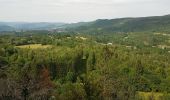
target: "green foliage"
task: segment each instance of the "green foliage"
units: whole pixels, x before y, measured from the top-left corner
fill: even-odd
[[[169,50],[170,52],[168,41],[169,37],[166,33],[157,35],[151,32],[145,33],[131,33],[109,34],[102,36],[102,34],[97,35],[77,34],[40,34],[26,34],[4,35],[0,36],[0,77],[3,81],[1,82],[10,82],[5,84],[0,84],[4,89],[6,86],[10,93],[2,92],[6,97],[10,94],[16,95],[17,99],[22,99],[20,96],[23,90],[28,88],[28,93],[27,98],[33,99],[38,96],[42,99],[43,97],[48,98],[54,98],[58,100],[110,100],[114,99],[119,100],[132,100],[138,98],[138,92],[155,92],[161,93],[161,97],[168,99],[170,91],[170,55]],[[20,47],[34,45],[39,44],[44,47],[50,45],[50,48],[22,48]],[[9,89],[8,84],[11,88],[15,89]],[[161,46],[167,46],[164,48]]]
[[[122,33],[127,32],[156,32],[154,31],[163,32],[169,32],[170,22],[170,15],[165,15],[167,16],[162,16],[148,17],[132,18],[128,18],[110,19],[100,19],[92,22],[88,22],[85,24],[79,25],[76,27],[68,28],[69,31],[73,31],[81,33],[100,34],[104,33],[106,34],[114,32],[118,32]]]

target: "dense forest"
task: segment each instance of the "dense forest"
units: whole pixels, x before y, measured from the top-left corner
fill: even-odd
[[[0,39],[0,100],[170,100],[170,33],[166,32],[114,32],[109,34],[99,33],[89,34],[92,31],[86,32],[88,34],[74,32],[75,31],[69,32],[33,31],[22,31],[20,32],[1,32]]]

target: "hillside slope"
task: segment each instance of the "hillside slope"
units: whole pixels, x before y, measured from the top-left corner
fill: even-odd
[[[157,16],[147,17],[131,18],[127,18],[109,19],[99,19],[95,21],[89,22],[82,22],[69,24],[63,23],[57,23],[39,22],[34,23],[22,22],[0,22],[0,31],[4,31],[23,30],[47,30],[64,29],[68,31],[68,32],[73,31],[73,32],[88,33],[104,33],[123,32],[143,32],[147,31],[166,32],[170,32],[170,15],[167,15],[163,16]]]
[[[134,32],[155,31],[159,31],[163,32],[167,31],[170,32],[170,15],[165,15],[167,16],[158,16],[148,17],[132,18],[128,18],[110,19],[100,19],[95,21],[88,24],[82,25],[75,28],[66,28],[69,30],[78,32],[91,33],[99,33],[104,32],[102,33],[119,32]]]

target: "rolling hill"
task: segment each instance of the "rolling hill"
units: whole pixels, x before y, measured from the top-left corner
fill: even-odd
[[[156,31],[170,32],[170,15],[166,15],[164,16],[158,16],[148,17],[132,18],[128,18],[110,19],[101,19],[91,22],[89,22],[83,25],[81,25],[77,27],[71,28],[66,28],[69,30],[78,32],[89,33],[104,33],[121,32],[133,32]]]
[[[69,31],[84,33],[104,33],[123,32],[143,32],[147,31],[164,32],[170,32],[170,15],[166,15],[164,16],[157,16],[145,17],[131,18],[127,18],[109,19],[99,19],[95,21],[89,22],[82,22],[69,24],[63,23],[57,23],[39,22],[35,23],[21,22],[0,22],[0,31],[5,31],[30,30],[48,30],[63,29]]]

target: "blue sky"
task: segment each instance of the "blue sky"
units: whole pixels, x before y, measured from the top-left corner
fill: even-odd
[[[37,22],[70,22],[68,23],[75,22],[86,21],[90,21],[98,19],[109,19],[125,17],[137,17],[150,16],[154,16],[170,14],[170,0],[0,0],[0,21],[16,21]]]

